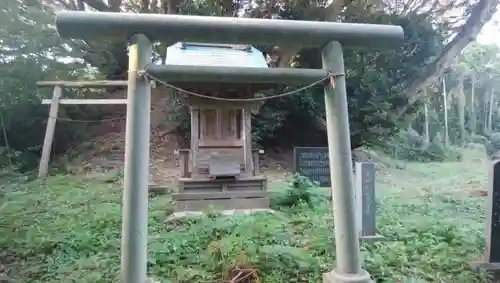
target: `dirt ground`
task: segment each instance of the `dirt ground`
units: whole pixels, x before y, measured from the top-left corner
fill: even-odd
[[[76,174],[105,174],[111,172],[119,171],[123,169],[124,157],[125,137],[124,133],[120,130],[124,125],[111,128],[107,133],[95,138],[94,141],[88,142],[74,149],[80,153],[74,154],[69,162],[67,157],[61,162],[69,172]],[[173,153],[181,147],[177,136],[170,133],[171,129],[164,127],[160,127],[152,132],[151,139],[150,172],[150,185],[170,186],[178,172],[177,165],[177,160]],[[268,178],[270,182],[283,182],[288,178],[293,170],[293,151],[288,151],[277,152],[271,151],[264,154],[261,160],[261,169]]]

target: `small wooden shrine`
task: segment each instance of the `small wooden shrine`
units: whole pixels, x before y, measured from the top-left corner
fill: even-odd
[[[274,87],[268,84],[243,84],[214,82],[210,83],[176,83],[175,85],[183,89],[212,98],[206,98],[185,94],[182,99],[190,107],[191,123],[190,149],[179,149],[178,154],[179,175],[177,179],[179,190],[173,197],[176,203],[174,212],[203,211],[211,209],[222,210],[245,209],[269,209],[269,198],[267,192],[267,179],[259,173],[259,152],[252,147],[251,122],[251,115],[259,110],[261,102],[242,101],[226,101],[215,98],[238,98],[245,99],[252,98],[256,92]],[[167,48],[166,65],[181,65],[267,68],[266,60],[261,52],[249,45],[229,45],[179,42]]]

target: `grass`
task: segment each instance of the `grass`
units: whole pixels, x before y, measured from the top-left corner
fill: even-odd
[[[462,162],[431,164],[408,164],[405,170],[385,169],[377,173],[379,201],[378,227],[388,241],[362,245],[363,266],[380,282],[448,282],[453,283],[488,282],[484,276],[469,269],[469,262],[480,258],[484,247],[483,231],[486,213],[484,199],[470,195],[472,191],[483,188],[486,183],[487,168],[484,162],[473,155]],[[265,215],[225,217],[214,215],[200,219],[186,219],[173,223],[164,222],[171,203],[167,197],[152,197],[149,206],[149,274],[162,282],[190,283],[215,282],[228,282],[236,267],[255,270],[254,283],[302,282],[319,283],[323,272],[330,271],[334,263],[335,253],[332,236],[333,223],[329,204],[322,198],[313,198],[310,205],[303,203],[293,207],[279,206],[276,215]],[[121,187],[96,180],[66,176],[55,176],[44,182],[18,180],[5,184],[3,188],[4,195],[0,200],[0,261],[9,271],[9,275],[23,282],[113,282],[118,279],[121,224]],[[278,184],[277,200],[289,189],[283,184]]]

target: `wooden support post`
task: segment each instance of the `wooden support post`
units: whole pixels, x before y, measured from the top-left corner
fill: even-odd
[[[244,151],[245,169],[245,173],[248,174],[252,174],[253,170],[252,144],[251,127],[251,110],[247,108],[245,108],[242,112],[242,136],[244,143]]]
[[[54,86],[53,94],[50,107],[45,136],[43,146],[42,153],[39,166],[38,178],[42,178],[48,175],[48,171],[50,158],[53,141],[57,119],[59,105],[59,101],[62,94],[62,88],[58,85]]]
[[[179,177],[181,178],[185,178],[189,177],[189,158],[190,150],[183,149],[179,149],[181,150],[178,150],[179,172]]]
[[[222,125],[223,115],[222,117],[223,111],[222,109],[216,109],[216,121],[215,125],[216,129],[215,128],[216,134],[216,139],[219,140],[222,138],[222,133],[223,129]]]
[[[194,169],[193,169],[196,165],[196,153],[198,150],[201,129],[200,128],[200,109],[198,108],[191,107],[191,127],[190,154],[189,159],[190,161],[188,165],[189,172],[192,172],[192,174],[195,174]]]
[[[262,152],[263,154],[263,150],[254,150],[253,153],[253,175],[256,176],[260,175],[260,156]]]

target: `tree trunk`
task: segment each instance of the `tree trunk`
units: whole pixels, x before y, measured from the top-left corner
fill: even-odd
[[[465,146],[466,135],[465,124],[465,106],[466,104],[464,90],[464,78],[462,75],[459,79],[459,94],[458,92],[459,98],[458,109],[460,128],[460,145]]]
[[[428,105],[428,101],[425,101],[424,108],[424,138],[427,145],[430,141],[429,132],[429,124]],[[427,95],[427,89],[424,89],[425,95],[426,97]]]
[[[476,130],[477,119],[476,115],[475,102],[475,90],[476,80],[474,76],[472,79],[471,93],[471,97],[469,105],[469,129],[472,135],[475,135],[477,131]]]
[[[482,110],[482,117],[481,115],[482,123],[482,129],[483,135],[488,135],[488,120],[489,106],[489,102],[491,94],[491,93],[487,91],[482,94],[482,103],[483,101]]]
[[[494,102],[495,90],[492,86],[489,102],[489,107],[487,123],[488,127],[487,126],[488,134],[489,135],[491,135],[493,131],[492,124],[492,118],[493,108]]]
[[[448,98],[446,86],[446,81],[444,76],[442,79],[442,89],[443,101],[444,121],[445,135],[444,139],[444,144],[446,148],[449,147],[449,136],[448,117]]]

